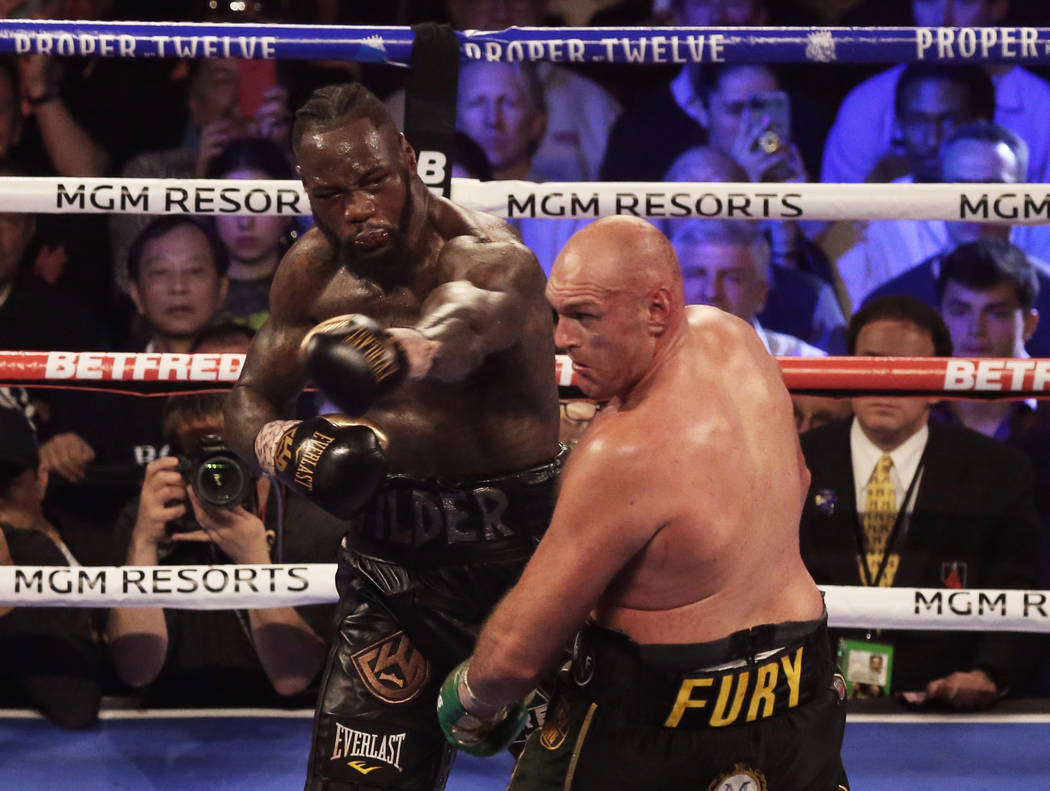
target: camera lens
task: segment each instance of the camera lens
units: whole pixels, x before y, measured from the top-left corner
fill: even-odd
[[[237,460],[227,456],[220,455],[209,458],[200,466],[196,479],[196,492],[205,504],[221,508],[237,503],[243,498],[246,481],[242,468]]]

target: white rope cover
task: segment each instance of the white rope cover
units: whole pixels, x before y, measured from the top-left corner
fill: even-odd
[[[1050,185],[1039,183],[1015,184],[879,184],[648,182],[565,182],[487,181],[453,178],[451,198],[463,206],[509,218],[536,217],[552,219],[591,218],[624,214],[652,218],[714,217],[740,219],[827,220],[869,219],[956,220],[1033,225],[1050,223]],[[0,213],[83,213],[295,216],[309,214],[309,202],[299,180],[246,180],[17,177],[0,177]]]
[[[27,566],[0,567],[0,606],[129,607],[166,607],[201,610],[266,608],[334,602],[338,599],[335,583],[336,564],[228,565],[192,566],[137,566],[109,567]],[[880,588],[845,586],[822,586],[832,627],[980,631],[1050,632],[1050,591],[1018,590],[907,588]]]
[[[274,564],[226,565],[149,566],[14,566],[0,567],[0,606],[124,607],[168,607],[199,610],[268,608],[333,602],[338,599],[335,583],[336,564]]]

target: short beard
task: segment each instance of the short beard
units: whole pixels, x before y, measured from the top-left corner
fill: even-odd
[[[335,251],[337,262],[358,277],[372,281],[386,290],[394,286],[410,284],[414,263],[410,246],[408,229],[413,214],[414,202],[407,169],[403,175],[405,185],[405,202],[396,229],[390,230],[390,243],[385,249],[375,252],[360,251],[352,244],[342,244],[319,222],[315,213],[315,224],[323,232]]]

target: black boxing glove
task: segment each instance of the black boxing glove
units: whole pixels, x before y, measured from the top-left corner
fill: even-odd
[[[278,439],[273,459],[273,470],[278,479],[334,515],[344,519],[352,518],[376,490],[386,474],[386,457],[378,434],[370,426],[333,420],[319,416],[289,426]]]
[[[301,342],[300,353],[307,374],[343,412],[354,417],[365,414],[377,400],[397,388],[406,378],[408,367],[407,359],[401,346],[371,318],[358,314],[350,314],[326,320],[310,331]]]

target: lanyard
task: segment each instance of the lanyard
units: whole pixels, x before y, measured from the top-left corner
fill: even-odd
[[[862,523],[858,512],[854,509],[854,521],[856,538],[860,554],[861,561],[858,565],[861,579],[861,584],[865,586],[878,586],[879,582],[883,576],[890,556],[904,531],[901,529],[905,519],[906,510],[912,498],[918,480],[924,470],[926,449],[924,449],[918,465],[907,488],[904,499],[899,509],[887,540],[885,550],[878,569],[873,579],[868,580],[867,555],[866,539]]]

